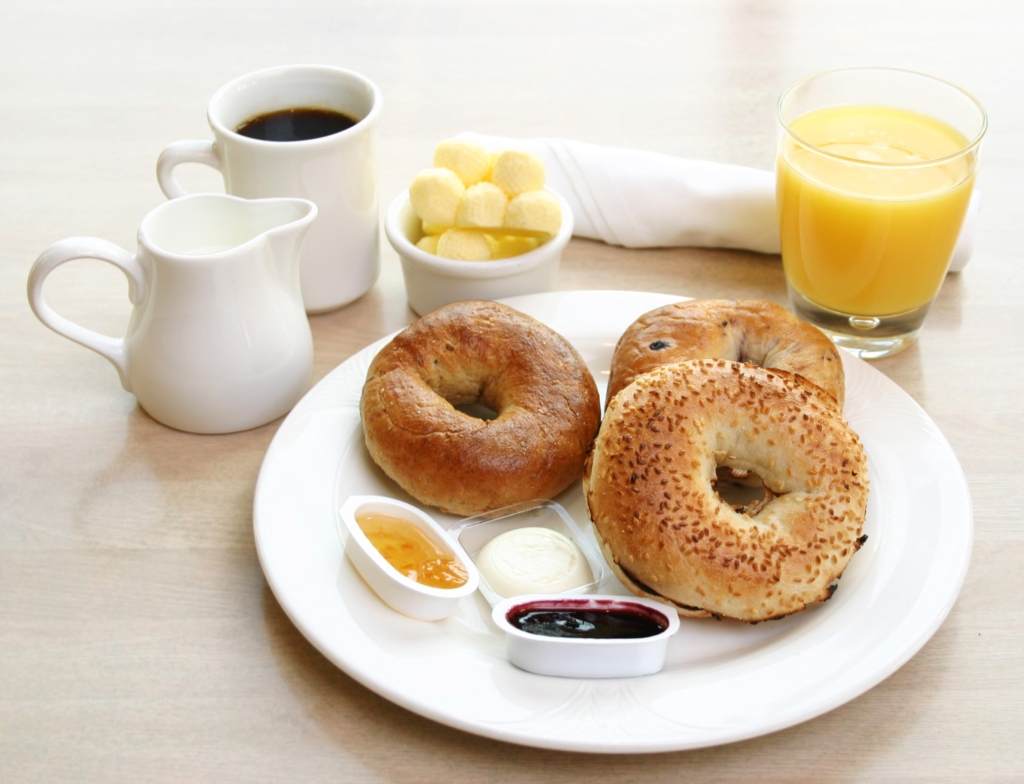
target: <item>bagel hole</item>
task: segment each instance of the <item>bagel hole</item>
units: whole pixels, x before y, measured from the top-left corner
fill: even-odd
[[[716,469],[716,480],[714,486],[715,492],[723,502],[730,505],[735,511],[752,516],[761,510],[775,495],[766,488],[761,478],[751,471],[745,473],[724,465],[718,465]]]
[[[491,409],[479,403],[471,403],[469,404],[459,404],[454,406],[455,409],[471,417],[486,421],[494,420],[498,417],[498,413]]]

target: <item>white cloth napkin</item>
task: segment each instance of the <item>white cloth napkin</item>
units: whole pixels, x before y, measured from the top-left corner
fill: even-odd
[[[608,147],[570,140],[545,138],[519,139],[464,133],[459,138],[470,139],[492,150],[514,147],[539,154],[547,167],[547,183],[571,204],[575,222],[574,235],[632,248],[682,246],[736,248],[775,254],[781,252],[775,198],[775,178],[772,172],[734,165],[684,159],[647,151]],[[981,197],[975,191],[949,270],[956,273],[966,265],[973,251],[974,225]]]

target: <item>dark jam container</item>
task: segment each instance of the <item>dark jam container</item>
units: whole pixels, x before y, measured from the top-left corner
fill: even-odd
[[[592,601],[540,601],[517,605],[507,616],[508,623],[528,633],[544,636],[577,639],[635,639],[655,636],[666,630],[669,625],[664,613],[627,601],[607,601],[597,605]]]
[[[515,666],[534,673],[564,677],[595,678],[633,677],[657,672],[663,668],[669,639],[679,628],[679,618],[672,608],[652,600],[610,596],[570,597],[550,594],[522,596],[503,601],[494,608],[491,619],[505,632],[508,657]]]

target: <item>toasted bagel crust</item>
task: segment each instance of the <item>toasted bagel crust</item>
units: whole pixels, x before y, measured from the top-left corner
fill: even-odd
[[[757,622],[790,614],[831,596],[834,583],[860,545],[868,494],[867,464],[862,446],[828,395],[798,375],[724,360],[696,360],[658,368],[640,377],[611,401],[584,472],[584,491],[598,540],[613,571],[630,591],[673,604],[682,615],[726,617]],[[752,517],[735,510],[718,496],[713,485],[719,465],[756,474],[770,492],[767,502]]]
[[[566,340],[545,325],[509,307],[492,302],[458,302],[429,313],[396,336],[372,361],[360,400],[366,445],[373,460],[398,484],[420,502],[457,514],[470,515],[526,500],[553,497],[578,478],[600,421],[600,404],[595,382],[580,356]],[[478,403],[498,413],[490,422],[461,412],[453,406]]]
[[[831,395],[842,409],[844,397],[844,374],[838,350],[822,332],[797,318],[783,307],[765,300],[690,300],[655,309],[638,318],[619,339],[613,356],[607,396],[607,402],[640,375],[660,366],[693,359],[723,359],[750,363],[770,369],[778,369],[801,375]]]

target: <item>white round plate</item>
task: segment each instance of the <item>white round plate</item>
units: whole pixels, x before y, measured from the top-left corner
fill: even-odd
[[[344,555],[335,520],[340,503],[351,494],[386,495],[412,501],[373,464],[364,447],[358,405],[367,366],[386,338],[355,354],[316,385],[283,422],[265,456],[254,497],[254,532],[262,567],[276,597],[299,630],[338,667],[378,694],[425,717],[483,736],[538,747],[589,752],[626,753],[688,749],[741,740],[785,728],[829,711],[873,687],[911,658],[938,628],[955,601],[968,567],[974,530],[967,482],[947,441],[925,412],[893,382],[864,362],[844,355],[847,383],[845,415],[862,439],[869,458],[871,492],[865,530],[870,539],[850,563],[832,600],[786,619],[758,625],[686,619],[671,643],[664,671],[647,677],[604,681],[543,677],[515,669],[506,658],[503,638],[489,619],[490,608],[478,594],[463,600],[454,617],[430,624],[392,612],[364,583]],[[637,292],[590,291],[521,296],[506,301],[562,333],[581,353],[603,390],[616,339],[637,316],[680,298]],[[579,482],[557,498],[581,524],[588,520]],[[454,519],[431,510],[444,527]],[[612,579],[603,590],[623,592]]]

